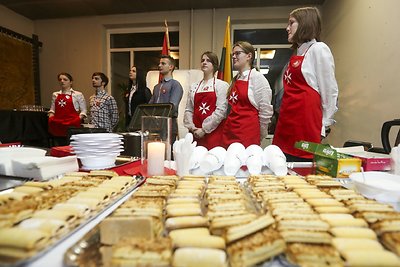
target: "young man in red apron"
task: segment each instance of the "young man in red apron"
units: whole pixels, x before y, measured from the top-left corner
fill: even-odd
[[[218,58],[216,54],[209,51],[202,53],[201,60],[201,69],[203,72],[203,79],[198,83],[192,84],[189,92],[184,115],[184,124],[194,136],[194,140],[196,140],[198,145],[211,149],[222,144],[221,142],[224,119],[226,115],[227,103],[226,95],[229,84],[226,82],[215,78],[215,73],[218,69]]]
[[[280,110],[280,114],[274,135],[273,144],[279,146],[286,155],[288,161],[311,161],[314,155],[295,148],[295,142],[303,140],[313,142],[320,143],[325,134],[325,129],[334,123],[333,116],[337,109],[338,88],[334,73],[334,64],[333,57],[329,48],[322,42],[318,42],[321,29],[321,19],[318,9],[314,7],[307,7],[293,10],[290,14],[288,25],[286,29],[288,33],[288,41],[293,44],[296,54],[292,56],[283,77],[284,91]]]
[[[230,112],[226,120],[223,131],[223,146],[226,148],[231,144],[235,142],[241,143],[246,147],[253,144],[260,145],[261,139],[267,135],[268,124],[273,113],[271,102],[272,93],[268,81],[262,74],[252,67],[255,56],[255,51],[253,46],[247,42],[240,41],[233,45],[233,65],[235,69],[239,71],[238,75],[233,80],[230,91],[228,95],[228,102],[230,105]]]

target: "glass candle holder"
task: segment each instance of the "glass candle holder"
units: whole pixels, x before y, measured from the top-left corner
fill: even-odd
[[[142,122],[141,132],[145,138],[142,138],[142,144],[143,154],[142,158],[148,158],[148,144],[152,142],[161,142],[165,144],[164,159],[170,161],[171,160],[171,156],[172,120],[170,117],[156,116],[141,116]]]

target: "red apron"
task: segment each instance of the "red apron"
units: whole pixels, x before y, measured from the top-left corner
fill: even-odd
[[[247,147],[252,144],[260,145],[260,128],[258,111],[251,103],[248,97],[248,88],[251,71],[250,70],[247,80],[236,80],[234,85],[228,98],[228,102],[231,108],[223,129],[223,145],[226,149],[231,143],[238,142]]]
[[[300,56],[292,56],[283,78],[284,90],[278,121],[274,135],[273,144],[279,146],[283,152],[297,157],[313,159],[313,154],[305,152],[294,147],[295,142],[302,140],[318,143],[320,143],[322,124],[322,114],[321,99],[318,92],[308,85],[301,71],[304,55]]]
[[[59,94],[55,101],[55,112],[53,117],[49,117],[48,124],[50,134],[54,136],[64,137],[67,136],[67,129],[70,127],[80,127],[80,120],[79,113],[75,109],[73,104],[72,95],[64,94]]]
[[[217,98],[215,89],[215,79],[214,77],[213,85],[212,89],[208,88],[204,88],[202,92],[198,92],[200,86],[203,81],[201,81],[196,89],[194,96],[194,108],[193,121],[194,125],[198,128],[202,128],[202,124],[204,120],[208,117],[215,111]],[[218,127],[212,132],[207,134],[201,139],[194,138],[197,142],[198,145],[203,146],[210,150],[211,149],[221,144],[221,139],[224,121],[221,121]]]

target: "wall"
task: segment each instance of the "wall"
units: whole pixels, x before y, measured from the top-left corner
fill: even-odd
[[[279,21],[282,25],[286,24],[289,11],[295,7],[270,7],[268,8],[227,9],[159,12],[140,14],[130,14],[106,16],[50,20],[41,20],[35,21],[35,29],[44,45],[41,54],[41,86],[42,103],[45,107],[50,105],[51,92],[58,89],[56,77],[57,73],[64,71],[70,72],[74,78],[74,88],[82,91],[87,99],[93,92],[90,79],[93,71],[102,71],[107,73],[106,42],[106,29],[111,28],[117,28],[126,25],[134,27],[142,27],[147,25],[160,27],[162,32],[165,18],[170,25],[179,25],[180,37],[180,69],[194,69],[199,68],[201,53],[207,50],[213,51],[220,55],[222,47],[227,16],[231,15],[231,23],[253,23],[257,22],[266,23]]]
[[[397,80],[400,70],[399,66],[400,52],[397,46],[400,40],[398,29],[400,22],[398,11],[400,7],[400,2],[395,0],[380,1],[376,0],[327,0],[322,8],[324,25],[324,39],[330,47],[334,55],[336,67],[336,75],[339,87],[339,110],[334,118],[338,121],[327,141],[336,146],[341,146],[347,139],[370,141],[376,146],[381,147],[380,133],[382,122],[400,117],[399,102],[399,86]]]
[[[22,34],[28,37],[31,37],[34,32],[34,25],[33,21],[18,14],[2,5],[0,5],[0,25],[15,32]]]

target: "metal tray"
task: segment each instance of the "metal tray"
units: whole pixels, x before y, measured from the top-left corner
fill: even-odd
[[[67,250],[64,255],[64,266],[73,267],[85,267],[89,266],[104,267],[102,260],[101,249],[102,245],[100,242],[100,229],[98,225],[89,232]],[[262,207],[257,203],[253,197],[250,192],[245,178],[239,178],[238,180],[245,194],[246,201],[251,202],[251,207],[247,207],[253,209],[256,214],[262,212]],[[256,265],[258,267],[296,267],[287,261],[285,255],[279,255],[263,263]]]
[[[100,231],[98,226],[96,226],[81,239],[66,251],[64,255],[64,265],[68,267],[89,267],[87,266],[105,267],[102,262],[102,258],[100,250],[101,246],[100,239]],[[255,266],[259,267],[296,267],[296,266],[288,262],[285,256],[281,254],[275,257],[270,260],[259,264]]]
[[[126,190],[126,191],[119,195],[114,197],[114,198],[108,205],[104,207],[98,212],[83,222],[81,224],[64,235],[44,249],[35,254],[34,256],[20,260],[18,259],[12,260],[5,262],[0,262],[0,267],[23,266],[28,265],[51,251],[54,247],[59,245],[65,241],[84,227],[89,223],[94,220],[104,212],[119,201],[119,200],[123,198],[129,194],[145,182],[145,177],[141,176],[133,176],[137,181],[137,183]]]

